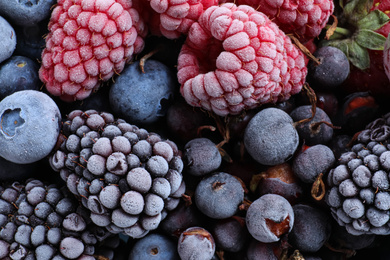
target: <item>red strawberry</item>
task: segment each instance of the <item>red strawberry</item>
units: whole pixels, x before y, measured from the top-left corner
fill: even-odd
[[[390,25],[389,20],[390,1],[368,0],[351,0],[342,7],[342,13],[338,15],[340,23],[331,37],[329,41],[324,41],[323,44],[337,47],[343,51],[349,59],[352,65],[350,75],[341,87],[346,93],[363,92],[368,91],[373,95],[377,97],[390,97],[390,82],[384,70],[383,59],[383,51],[386,38],[390,31]]]
[[[49,31],[46,40],[46,46],[42,54],[42,63],[39,72],[40,79],[44,82],[48,91],[54,96],[58,96],[65,101],[82,100],[98,89],[102,81],[107,81],[116,73],[121,73],[126,63],[132,59],[134,53],[138,53],[143,49],[144,43],[143,39],[146,33],[143,22],[137,11],[132,6],[131,1],[123,0],[59,0],[52,12],[48,27]]]
[[[190,28],[188,36],[181,50],[178,60],[178,79],[181,85],[181,93],[190,105],[203,108],[222,116],[229,114],[238,114],[247,109],[251,109],[266,103],[273,103],[286,100],[292,95],[300,91],[305,80],[307,70],[303,53],[294,46],[290,39],[265,15],[246,5],[237,6],[232,3],[226,3],[219,6],[210,6]]]
[[[293,34],[303,43],[318,36],[327,23],[330,16],[333,12],[334,8],[333,0],[237,0],[237,5],[246,4],[265,14],[274,22],[287,34]]]

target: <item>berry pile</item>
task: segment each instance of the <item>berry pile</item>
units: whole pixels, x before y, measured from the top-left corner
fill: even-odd
[[[0,0],[0,182],[0,259],[77,259],[134,260],[138,259],[223,260],[331,259],[335,260],[388,259],[390,234],[390,106],[387,100],[390,95],[390,0],[132,0],[88,0],[12,1]]]

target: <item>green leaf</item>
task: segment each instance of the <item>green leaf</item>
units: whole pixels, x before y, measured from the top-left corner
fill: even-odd
[[[366,16],[365,17],[358,21],[357,25],[359,29],[367,29],[375,31],[376,30],[380,28],[388,22],[390,21],[390,18],[383,12],[379,10],[373,10]]]
[[[364,29],[357,31],[357,32],[355,36],[355,41],[362,47],[372,50],[383,50],[384,48],[384,44],[386,40],[386,37],[382,35],[371,30]]]
[[[355,25],[362,19],[366,16],[367,16],[373,4],[373,0],[350,0],[344,7],[343,14],[347,17],[351,24],[355,24]]]
[[[370,66],[370,61],[369,54],[367,49],[361,46],[355,41],[351,41],[348,45],[348,56],[347,56],[351,63],[356,67],[362,70],[368,69]]]

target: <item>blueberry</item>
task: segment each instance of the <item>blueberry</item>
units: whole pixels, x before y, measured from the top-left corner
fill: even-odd
[[[31,59],[27,57],[19,56],[12,56],[12,57],[0,64],[0,100],[7,96],[17,91],[24,90],[39,90],[42,84],[38,76],[38,71],[39,67],[37,63]]]
[[[342,84],[349,75],[350,69],[349,61],[346,55],[339,49],[335,47],[329,46],[325,46],[317,49],[313,54],[320,62],[320,64],[315,63],[314,61],[310,60],[308,66],[308,81],[313,89],[321,89],[330,90],[334,89]]]
[[[45,93],[34,90],[23,90],[6,97],[0,103],[0,146],[2,147],[0,154],[3,158],[12,162],[23,164],[33,163],[46,157],[53,149],[57,141],[60,130],[61,114],[55,102]]]
[[[186,229],[193,226],[201,226],[205,218],[205,217],[198,209],[195,204],[187,205],[184,203],[179,203],[177,207],[168,214],[161,223],[160,226],[163,231],[169,235],[176,236]]]
[[[162,260],[169,259],[176,260],[174,259],[180,260],[179,256],[177,252],[177,246],[176,242],[167,236],[159,233],[155,233],[153,234],[149,234],[142,238],[137,241],[132,248],[129,255],[128,260],[156,259],[156,260],[160,259]]]
[[[249,237],[249,234],[243,223],[245,220],[241,218],[237,217],[235,218],[229,218],[220,220],[214,224],[211,231],[215,241],[218,248],[220,248],[225,251],[232,252],[237,252],[244,249]]]
[[[182,232],[179,238],[177,246],[177,250],[179,254],[181,260],[189,260],[193,259],[202,260],[207,260],[212,259],[215,252],[215,243],[214,239],[210,233],[210,232],[205,229],[201,227],[190,227]]]
[[[183,159],[186,164],[186,172],[192,175],[198,176],[202,176],[212,172],[218,169],[222,162],[222,158],[217,147],[210,139],[206,138],[195,138],[190,141],[185,145],[184,150],[184,155]]]
[[[259,241],[255,239],[252,239],[249,244],[246,251],[246,257],[250,260],[256,260],[260,259],[275,260],[281,259],[281,251],[280,244],[276,242],[274,243],[264,243]]]
[[[155,122],[166,115],[167,110],[173,97],[176,86],[172,73],[167,66],[160,62],[152,60],[147,60],[144,67],[145,73],[142,73],[138,62],[131,64],[123,70],[121,74],[111,86],[109,94],[109,100],[113,111],[126,120],[138,124],[150,124]]]
[[[195,192],[195,202],[200,211],[211,218],[222,219],[233,216],[238,210],[239,205],[244,201],[244,190],[240,181],[233,176],[227,173],[219,172],[201,180],[197,186]]]
[[[14,29],[1,15],[0,17],[0,33],[1,37],[0,42],[0,63],[1,63],[10,57],[13,53],[15,51],[17,39],[16,41],[16,34]],[[2,12],[3,8],[1,7],[2,3],[3,2],[0,2],[0,9]],[[9,2],[5,2],[3,3],[8,3],[13,6],[13,3]]]
[[[297,123],[296,128],[299,134],[300,139],[304,140],[305,144],[311,146],[317,144],[327,144],[332,139],[333,135],[333,128],[329,125],[332,125],[331,119],[329,117],[321,108],[316,107],[316,112],[313,119],[309,121],[300,123],[298,122],[302,120],[312,118],[312,105],[303,105],[294,109],[290,114],[291,118]]]
[[[52,6],[57,2],[54,0],[41,1],[37,0],[21,0],[16,2],[4,1],[0,1],[0,15],[8,18],[13,23],[23,26],[28,26],[32,24],[35,24],[46,19],[50,16]]]
[[[327,213],[320,209],[309,205],[301,204],[297,204],[293,206],[295,219],[293,228],[290,233],[288,237],[289,241],[294,247],[302,252],[308,252],[313,253],[319,251],[331,235],[331,221],[330,217]]]
[[[296,156],[293,160],[293,170],[298,177],[305,183],[313,183],[319,174],[321,173],[325,175],[335,163],[336,160],[332,151],[329,147],[324,145],[319,144],[310,147],[301,153]],[[312,162],[315,161],[315,163]]]
[[[298,133],[294,127],[292,118],[285,112],[283,110],[271,107],[262,110],[255,115],[250,121],[245,129],[244,140],[245,147],[249,154],[258,162],[265,165],[276,165],[285,162],[291,158],[297,149],[299,142],[299,138]]]
[[[280,240],[281,236],[288,233],[292,230],[294,222],[294,214],[292,206],[286,199],[279,195],[273,194],[265,194],[251,203],[247,211],[246,220],[247,228],[251,235],[257,240],[265,243],[276,242]]]
[[[289,163],[284,163],[275,166],[269,167],[266,171],[262,173],[263,177],[259,182],[256,191],[256,195],[261,196],[265,194],[277,194],[282,196],[287,199],[291,204],[302,198],[303,192],[303,188],[302,184],[296,176],[291,167]],[[252,183],[253,186],[253,180]]]

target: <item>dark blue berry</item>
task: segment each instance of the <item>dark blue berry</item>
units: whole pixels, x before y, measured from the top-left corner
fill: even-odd
[[[50,16],[52,6],[57,2],[54,0],[43,1],[35,0],[23,0],[12,3],[7,1],[0,1],[0,15],[8,18],[13,23],[23,26],[29,26],[33,24],[37,24]]]
[[[185,145],[184,150],[184,155],[183,159],[186,166],[186,172],[192,175],[198,176],[202,176],[212,172],[216,170],[221,166],[222,158],[217,147],[210,139],[206,138],[195,138],[190,141]]]
[[[301,153],[296,156],[293,160],[293,171],[303,182],[308,183],[312,183],[316,180],[317,176],[321,173],[325,175],[336,162],[334,155],[332,151],[329,147],[324,145],[319,144],[310,147]]]
[[[31,59],[27,57],[19,56],[13,56],[0,64],[0,100],[7,96],[17,91],[24,90],[39,90],[42,84],[38,76],[38,71],[39,67],[37,63]]]
[[[292,118],[287,113],[280,109],[274,108],[266,108],[257,113],[250,121],[245,129],[244,140],[245,147],[249,154],[258,162],[265,165],[276,165],[285,162],[291,158],[297,149],[299,142],[299,138],[298,133],[294,127]]]
[[[319,251],[324,244],[326,243],[331,234],[331,220],[329,215],[325,212],[318,208],[309,205],[301,204],[297,204],[293,206],[295,219],[293,228],[288,237],[289,241],[294,247],[302,252],[308,252],[313,253]]]
[[[318,144],[326,144],[332,139],[333,135],[333,131],[331,119],[329,117],[322,109],[317,107],[314,117],[312,119],[312,106],[308,105],[304,105],[296,108],[290,113],[291,118],[296,122],[296,128],[299,134],[300,139],[304,141],[304,143],[310,146]],[[311,119],[308,121],[301,121],[301,120]]]
[[[16,34],[14,29],[7,20],[3,18],[0,13],[0,34],[2,37],[0,41],[0,63],[11,57],[11,56],[14,52],[16,47]],[[1,2],[0,3],[0,12],[4,10],[1,6],[3,2]],[[8,2],[4,2],[7,5],[13,5],[13,3]]]
[[[313,54],[319,61],[320,65],[310,59],[308,66],[308,81],[313,89],[318,89],[331,90],[342,84],[349,75],[350,69],[349,61],[345,54],[339,49],[335,47],[329,46],[325,46],[317,49]]]
[[[159,233],[155,233],[153,234],[149,234],[142,238],[137,241],[132,248],[129,255],[128,260],[137,260],[150,259],[163,260],[167,259],[178,260],[180,259],[177,250],[177,243],[173,240],[167,236]]]
[[[211,218],[222,219],[233,216],[238,210],[239,205],[244,201],[244,190],[240,181],[232,175],[223,172],[219,172],[201,180],[197,186],[195,192],[195,202],[200,211]]]
[[[111,86],[109,96],[110,104],[113,111],[126,120],[136,123],[143,124],[148,124],[153,123],[165,116],[174,94],[176,86],[171,70],[167,66],[160,62],[152,60],[147,60],[144,67],[145,74],[140,70],[140,64],[136,62],[126,67],[121,74]]]

